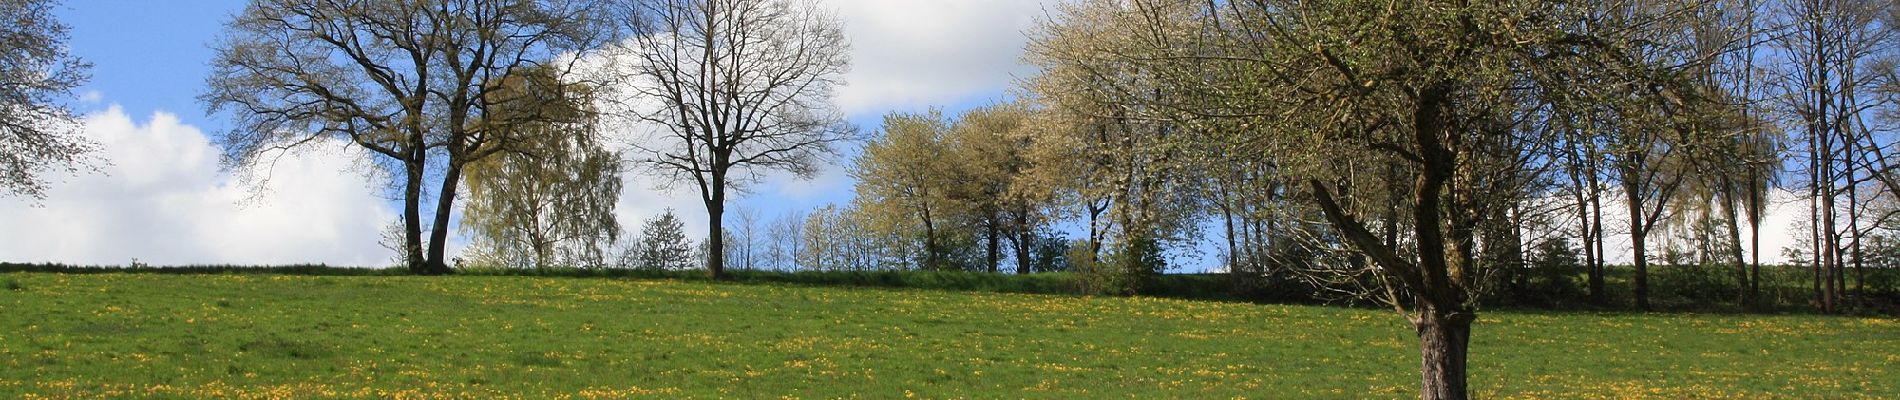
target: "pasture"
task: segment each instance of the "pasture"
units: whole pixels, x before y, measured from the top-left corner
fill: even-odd
[[[462,276],[451,277],[0,273],[0,396],[12,398],[280,398],[1416,398],[1417,346],[1409,328],[1390,310],[1157,299],[601,278]],[[1900,395],[1900,322],[1893,319],[1790,315],[1485,311],[1479,315],[1470,360],[1474,398],[1852,398]]]

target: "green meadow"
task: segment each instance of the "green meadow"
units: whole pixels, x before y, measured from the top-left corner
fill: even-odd
[[[1159,299],[597,278],[458,276],[451,277],[0,273],[0,398],[868,398],[1416,398],[1417,352],[1409,327],[1390,310]],[[1802,315],[1744,315],[1486,311],[1479,316],[1470,361],[1474,398],[1874,398],[1900,395],[1900,320]]]

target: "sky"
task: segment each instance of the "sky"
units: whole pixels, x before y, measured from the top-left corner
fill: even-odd
[[[380,245],[382,233],[400,214],[374,179],[361,171],[362,153],[341,145],[313,148],[284,156],[262,170],[228,171],[220,163],[218,137],[231,128],[226,115],[207,114],[195,97],[203,93],[215,42],[225,21],[247,3],[240,0],[151,1],[147,0],[67,0],[55,14],[71,28],[70,50],[93,65],[91,82],[75,90],[75,109],[83,115],[83,135],[103,145],[98,173],[47,176],[54,182],[44,201],[0,196],[0,257],[0,261],[122,265],[135,261],[156,265],[325,263],[335,265],[390,265],[393,253]],[[1014,0],[824,0],[843,18],[854,64],[835,100],[852,124],[871,131],[886,113],[939,107],[953,112],[1003,100],[1016,81],[1034,72],[1020,61],[1026,32],[1043,13],[1041,2]],[[835,165],[809,181],[772,178],[735,203],[767,220],[783,213],[850,201],[851,179]],[[642,176],[626,184],[617,212],[622,225],[631,228],[668,207],[685,219],[690,236],[705,236],[704,208],[688,190],[662,191]],[[451,239],[452,250],[466,240]],[[246,177],[269,177],[263,183]]]
[[[75,108],[83,114],[83,134],[104,146],[99,173],[48,176],[55,182],[44,201],[0,196],[0,261],[122,265],[135,261],[156,265],[317,263],[365,266],[393,265],[393,253],[381,244],[382,233],[400,214],[376,180],[362,172],[362,153],[344,145],[325,145],[286,155],[262,170],[230,171],[220,166],[218,137],[230,128],[227,116],[207,114],[196,98],[204,90],[214,43],[226,19],[245,5],[242,0],[74,0],[62,5],[57,15],[71,27],[71,51],[93,64],[91,82],[75,91]],[[825,0],[843,19],[854,64],[835,100],[853,124],[869,133],[889,111],[915,112],[938,106],[951,113],[1003,100],[1018,80],[1035,74],[1021,59],[1027,31],[1045,15],[1046,0]],[[841,169],[854,149],[809,182],[782,177],[761,184],[734,204],[753,211],[767,221],[783,213],[850,201],[852,181]],[[669,207],[686,220],[689,236],[704,237],[704,208],[689,190],[663,191],[641,176],[626,184],[616,212],[627,230]],[[1797,206],[1782,204],[1769,220],[1763,260],[1778,260]],[[1611,261],[1628,260],[1628,250],[1612,251]],[[1189,260],[1189,270],[1204,268],[1207,260]],[[449,243],[452,250],[466,241],[458,235]],[[1628,249],[1613,240],[1612,249]]]

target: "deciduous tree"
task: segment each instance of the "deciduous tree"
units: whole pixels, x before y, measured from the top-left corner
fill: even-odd
[[[605,249],[618,239],[620,227],[613,214],[622,186],[619,155],[602,147],[590,87],[564,85],[546,68],[534,68],[499,82],[508,88],[498,94],[513,98],[520,107],[552,108],[522,111],[546,115],[548,119],[511,117],[505,106],[490,111],[502,121],[526,120],[518,126],[493,128],[515,130],[505,135],[516,141],[508,151],[472,163],[467,167],[468,197],[460,227],[492,258],[512,266],[600,266],[605,260]]]
[[[633,39],[623,47],[629,60],[626,98],[636,102],[657,102],[659,107],[629,107],[623,115],[660,131],[652,137],[634,138],[635,158],[671,183],[691,182],[708,212],[709,223],[707,273],[714,278],[722,277],[725,250],[723,217],[730,193],[741,191],[770,171],[785,171],[801,177],[810,177],[833,151],[833,145],[853,137],[832,103],[832,91],[849,65],[848,46],[837,18],[807,0],[658,0],[631,2],[623,17]]]
[[[562,77],[576,65],[571,52],[591,50],[614,31],[600,23],[601,4],[587,0],[253,0],[225,26],[225,36],[217,44],[207,91],[200,98],[212,112],[230,112],[235,126],[223,136],[227,165],[266,165],[285,150],[328,140],[345,140],[376,156],[377,163],[399,177],[404,219],[404,258],[413,274],[438,274],[451,272],[443,259],[450,220],[466,166],[511,148],[519,130],[506,128],[547,116],[526,113],[507,96],[501,96],[499,80],[530,68],[555,68]],[[436,199],[424,254],[422,202],[430,194]],[[502,121],[489,110],[508,106],[515,121]],[[427,177],[437,178],[433,192],[427,186]]]
[[[0,191],[43,200],[47,188],[46,173],[52,171],[74,172],[87,164],[87,155],[96,152],[97,144],[80,136],[74,114],[64,101],[73,89],[87,81],[89,64],[70,54],[66,44],[68,27],[52,16],[57,0],[0,0],[0,39]]]

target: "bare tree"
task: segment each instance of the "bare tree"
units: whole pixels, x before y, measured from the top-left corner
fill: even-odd
[[[548,65],[556,76],[567,76],[578,57],[562,57],[570,51],[591,49],[608,31],[599,24],[600,5],[586,0],[254,0],[226,26],[226,37],[218,43],[207,92],[200,97],[211,112],[228,111],[235,117],[235,127],[224,136],[227,165],[264,165],[287,149],[328,140],[347,140],[368,151],[401,177],[405,238],[405,260],[414,274],[450,273],[443,258],[451,214],[464,166],[514,147],[513,126],[548,118],[536,113],[508,113],[508,119],[488,116],[489,108],[536,109],[517,105],[520,96],[508,96],[497,82],[523,69]],[[425,175],[438,176],[426,259],[421,236]]]
[[[1783,127],[1801,143],[1792,156],[1803,169],[1801,179],[1806,186],[1809,203],[1808,226],[1814,301],[1823,312],[1839,312],[1845,305],[1847,264],[1861,265],[1861,237],[1887,216],[1866,215],[1868,200],[1860,197],[1875,182],[1880,182],[1889,196],[1900,195],[1900,188],[1893,179],[1893,139],[1876,135],[1889,129],[1868,123],[1883,120],[1872,111],[1886,102],[1866,95],[1878,88],[1892,86],[1895,55],[1891,45],[1896,33],[1888,22],[1894,17],[1889,3],[1863,0],[1799,0],[1774,3],[1773,16],[1782,30],[1775,33],[1771,48],[1781,62],[1774,80],[1781,84],[1774,91],[1786,113]]]
[[[626,9],[625,21],[633,39],[625,47],[632,60],[627,99],[659,102],[659,108],[625,111],[629,118],[652,125],[662,131],[650,140],[633,140],[637,160],[671,183],[692,182],[706,208],[709,220],[707,273],[714,278],[722,277],[724,265],[723,215],[730,192],[741,192],[768,171],[786,171],[801,177],[811,177],[834,151],[831,145],[850,139],[853,133],[831,103],[832,91],[849,65],[848,47],[837,19],[810,2],[795,0],[659,0],[635,2]]]
[[[768,249],[766,255],[769,265],[778,270],[799,270],[798,257],[802,253],[803,233],[806,217],[803,213],[792,211],[776,217],[768,224],[766,234],[769,241]]]
[[[66,46],[68,27],[55,19],[51,12],[57,0],[0,0],[0,36],[0,192],[22,195],[38,200],[44,198],[47,183],[42,174],[50,170],[74,172],[86,163],[86,156],[96,150],[97,145],[78,135],[75,115],[61,100],[88,78],[86,71],[90,65],[70,54]]]
[[[742,268],[758,269],[756,250],[760,241],[760,216],[757,210],[748,208],[741,208],[736,211],[739,225],[737,231],[733,236],[740,244],[732,253],[740,261]]]

